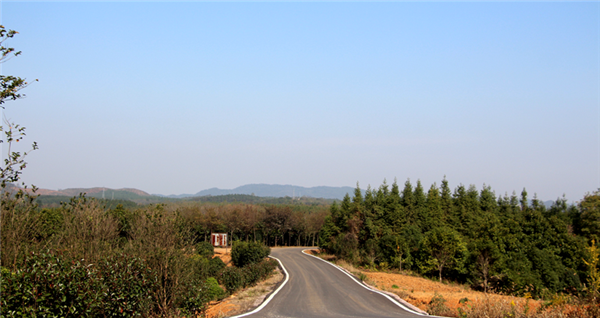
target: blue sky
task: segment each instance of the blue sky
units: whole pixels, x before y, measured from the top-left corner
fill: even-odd
[[[446,176],[452,189],[459,184],[490,185],[498,196],[526,189],[545,201],[564,195],[571,201],[580,200],[585,193],[600,188],[600,131],[599,4],[591,2],[568,3],[474,2],[384,2],[380,3],[300,2],[223,3],[201,2],[1,2],[1,24],[21,34],[5,43],[24,52],[1,66],[3,74],[40,80],[25,88],[26,99],[6,103],[6,117],[28,128],[28,141],[38,141],[40,149],[30,154],[23,182],[50,189],[102,186],[113,188],[133,187],[152,193],[169,194],[194,193],[210,187],[231,188],[250,183],[289,184],[304,186],[379,186],[385,178],[389,183],[421,180],[426,188]]]

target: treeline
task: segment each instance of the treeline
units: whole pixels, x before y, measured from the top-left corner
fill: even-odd
[[[209,241],[211,233],[228,233],[229,241],[257,241],[269,246],[315,246],[318,242],[318,233],[322,226],[329,209],[329,205],[275,205],[271,204],[259,205],[239,203],[231,204],[199,204],[190,202],[169,205],[169,209],[174,209],[186,222],[194,234],[195,239],[201,241]]]
[[[378,189],[367,189],[364,195],[357,186],[353,199],[347,195],[339,205],[334,203],[320,233],[320,246],[327,251],[347,260],[367,267],[396,268],[415,272],[432,277],[470,284],[485,291],[490,290],[516,295],[530,295],[536,297],[559,292],[575,294],[589,293],[594,281],[590,275],[592,267],[597,268],[598,261],[589,266],[592,239],[597,241],[600,236],[600,192],[588,195],[577,206],[567,205],[566,198],[559,199],[548,209],[535,197],[530,200],[525,189],[520,196],[497,196],[488,185],[479,190],[461,185],[451,191],[445,178],[439,188],[435,183],[426,192],[419,180],[414,188],[409,179],[401,190],[395,181],[391,188],[384,182]]]
[[[226,267],[220,259],[212,257],[212,247],[201,239],[195,227],[198,223],[190,223],[196,216],[192,207],[188,207],[183,214],[180,206],[162,204],[125,208],[122,204],[108,210],[98,199],[81,196],[73,198],[57,207],[40,209],[34,197],[20,191],[16,193],[4,192],[0,198],[1,241],[0,317],[44,316],[65,317],[195,316],[203,313],[209,301],[222,298],[240,288],[252,285],[268,276],[277,264],[271,261],[260,262],[269,252],[258,243],[241,244],[235,247],[237,255],[246,255],[246,261],[235,261],[239,268]],[[226,207],[220,206],[208,209],[219,214]],[[220,224],[221,216],[216,216],[214,224]],[[225,291],[219,285],[225,286]]]
[[[266,205],[292,205],[319,206],[328,205],[335,201],[334,199],[329,199],[306,197],[293,198],[288,196],[279,198],[271,197],[261,197],[252,195],[240,194],[232,194],[211,196],[207,196],[184,198],[173,198],[153,196],[151,197],[143,197],[135,194],[131,194],[137,197],[104,199],[96,193],[95,195],[86,195],[86,197],[94,197],[109,209],[113,209],[120,204],[127,208],[133,208],[138,205],[164,203],[190,202],[209,203],[240,203]],[[36,203],[42,207],[52,208],[58,207],[64,202],[69,202],[72,196],[40,195],[36,197]],[[130,193],[125,191],[121,191],[118,193]],[[12,192],[16,193],[17,189]]]
[[[68,203],[73,197],[68,196],[42,195],[36,196],[35,203],[39,206],[45,208],[55,208],[60,207],[64,203]],[[97,199],[99,204],[107,209],[113,209],[120,205],[128,209],[135,208],[139,205],[132,201],[124,199]]]
[[[182,200],[209,203],[243,203],[254,204],[297,205],[311,205],[315,206],[320,205],[327,205],[332,203],[335,199],[329,199],[305,197],[293,198],[288,196],[276,198],[274,197],[263,197],[245,194],[226,194],[228,195],[203,196],[187,198]]]

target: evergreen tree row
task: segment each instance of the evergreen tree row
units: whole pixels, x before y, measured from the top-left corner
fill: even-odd
[[[550,293],[564,292],[576,294],[585,291],[588,268],[584,261],[588,256],[586,249],[593,239],[597,241],[600,234],[600,192],[587,195],[577,206],[568,206],[565,198],[559,199],[548,209],[535,196],[531,201],[524,189],[520,196],[497,196],[488,185],[479,190],[474,186],[467,187],[460,185],[451,191],[445,178],[439,188],[435,183],[426,192],[419,180],[414,187],[408,179],[401,191],[396,182],[390,187],[384,182],[377,190],[369,188],[363,193],[357,185],[353,199],[348,195],[338,204],[334,203],[319,234],[321,248],[342,258],[367,267],[394,268],[409,270],[433,277],[470,284],[485,291],[491,290],[518,295],[531,295],[537,297]]]

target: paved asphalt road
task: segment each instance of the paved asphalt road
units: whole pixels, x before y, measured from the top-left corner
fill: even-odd
[[[364,288],[338,269],[320,260],[302,253],[303,248],[273,248],[271,255],[281,260],[289,275],[289,281],[262,310],[247,317],[253,318],[264,317],[360,317],[424,317],[404,310],[384,296]]]

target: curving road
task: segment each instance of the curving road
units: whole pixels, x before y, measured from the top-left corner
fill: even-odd
[[[266,306],[258,312],[247,316],[252,318],[265,317],[295,317],[299,318],[320,317],[421,317],[424,316],[408,312],[384,296],[364,288],[342,271],[318,259],[302,253],[305,248],[276,248],[272,250],[271,255],[279,259],[285,267],[289,275],[289,280]]]

